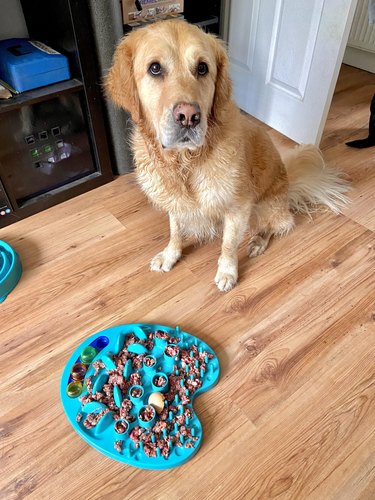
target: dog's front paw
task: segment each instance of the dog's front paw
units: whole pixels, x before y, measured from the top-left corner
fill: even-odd
[[[172,255],[171,253],[164,250],[158,254],[151,260],[150,265],[150,270],[156,272],[169,272],[173,267],[178,260],[180,255]]]
[[[236,285],[237,281],[237,276],[229,272],[222,272],[219,270],[216,275],[215,280],[215,282],[219,290],[223,292],[227,292],[229,291]]]

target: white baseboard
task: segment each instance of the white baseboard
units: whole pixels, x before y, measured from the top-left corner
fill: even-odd
[[[343,63],[359,68],[372,73],[375,73],[375,52],[372,52],[352,47],[348,45],[344,54]]]

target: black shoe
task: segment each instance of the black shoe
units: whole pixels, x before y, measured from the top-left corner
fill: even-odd
[[[375,95],[374,95],[371,102],[370,109],[369,132],[369,136],[365,139],[351,141],[346,143],[348,146],[356,148],[365,148],[370,147],[375,145]]]

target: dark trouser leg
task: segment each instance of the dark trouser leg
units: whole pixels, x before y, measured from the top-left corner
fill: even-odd
[[[346,143],[348,146],[356,148],[366,148],[375,145],[375,93],[371,102],[370,108],[369,131],[369,136],[365,139],[351,141]]]

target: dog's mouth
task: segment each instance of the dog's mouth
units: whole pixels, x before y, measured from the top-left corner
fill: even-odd
[[[193,129],[189,129],[182,131],[178,131],[178,133],[165,133],[160,135],[159,140],[164,150],[165,149],[176,149],[174,148],[183,149],[185,148],[190,149],[195,149],[202,146],[204,141],[204,131],[200,128],[198,129],[197,127]]]

